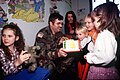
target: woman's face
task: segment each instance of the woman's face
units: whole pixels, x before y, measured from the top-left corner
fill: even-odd
[[[73,23],[73,15],[72,14],[68,14],[67,16],[69,23]]]
[[[85,21],[86,26],[88,30],[89,31],[90,31],[95,28],[94,22],[93,24],[91,17],[90,19],[90,17],[86,17],[84,23]]]
[[[15,36],[14,31],[8,28],[3,31],[2,40],[4,45],[8,47],[14,46],[15,41],[19,39],[19,38]]]
[[[96,29],[98,29],[101,23],[99,20],[101,19],[98,17],[94,17],[94,24]]]

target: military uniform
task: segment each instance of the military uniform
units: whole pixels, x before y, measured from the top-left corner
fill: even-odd
[[[62,47],[62,43],[61,45],[58,45],[61,38],[62,37],[65,35],[61,32],[59,32],[54,35],[53,35],[51,30],[49,26],[46,27],[40,30],[37,34],[36,38],[35,45],[39,45],[41,48],[41,49],[38,53],[39,56],[40,54],[40,58],[38,60],[40,66],[45,68],[50,69],[52,74],[55,75],[56,70],[58,73],[62,73],[66,68],[67,66],[71,65],[71,64],[73,60],[73,58],[66,58],[68,57],[64,58],[65,57],[60,58],[60,56],[58,59],[58,50]]]

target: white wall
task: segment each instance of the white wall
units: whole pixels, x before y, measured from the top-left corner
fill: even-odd
[[[29,23],[26,22],[21,20],[16,19],[12,19],[10,15],[8,15],[8,17],[9,21],[7,22],[16,22],[23,32],[23,33],[25,40],[26,45],[34,45],[35,39],[35,37],[38,31],[42,28],[48,25],[48,18],[50,13],[49,10],[50,6],[51,8],[50,1],[51,0],[45,0],[45,13],[44,22]],[[58,11],[64,16],[65,16],[65,14],[69,9],[70,11],[70,8],[68,4],[64,2],[57,2]]]
[[[105,1],[107,0],[100,0],[96,1],[92,0],[93,8],[93,9],[99,5],[107,2]]]
[[[75,13],[78,21],[80,21],[82,19],[89,13],[90,9],[89,4],[89,0],[72,0],[72,9]],[[79,10],[82,9],[82,11],[78,13],[78,9]]]

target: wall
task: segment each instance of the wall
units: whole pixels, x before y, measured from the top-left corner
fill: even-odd
[[[89,4],[89,0],[72,0],[72,9],[75,13],[77,17],[77,19],[79,22],[89,13],[90,9]]]
[[[26,45],[34,45],[35,39],[35,37],[38,31],[42,28],[48,25],[48,19],[50,12],[49,8],[51,7],[50,2],[50,0],[45,0],[45,13],[44,22],[29,23],[26,22],[18,19],[12,19],[10,14],[9,16],[8,14],[8,22],[16,22],[21,29],[23,33],[25,40]],[[89,0],[71,0],[72,4],[70,8],[70,5],[66,2],[69,2],[69,0],[64,0],[61,2],[62,1],[58,2],[57,1],[57,5],[58,9],[57,9],[60,13],[61,14],[65,17],[66,12],[70,10],[73,10],[75,13],[77,17],[78,21],[84,17],[89,11]],[[77,10],[78,9],[82,9],[85,8],[85,10],[83,10],[83,12],[78,15]],[[7,10],[7,7],[4,6],[6,10]],[[62,30],[63,32],[65,31],[63,30]]]
[[[23,32],[25,40],[26,45],[34,45],[35,39],[35,37],[38,31],[42,28],[48,25],[48,18],[50,13],[49,10],[50,6],[51,8],[50,1],[51,0],[45,0],[45,13],[44,22],[29,23],[26,22],[21,20],[16,19],[12,19],[10,14],[9,16],[8,14],[9,21],[7,22],[16,22],[20,27]],[[58,11],[64,16],[65,16],[65,13],[69,10],[71,9],[69,5],[67,3],[63,2],[57,2]]]
[[[96,1],[92,0],[93,8],[93,9],[99,5],[107,2],[105,1],[107,0],[102,0],[104,1],[100,0]]]

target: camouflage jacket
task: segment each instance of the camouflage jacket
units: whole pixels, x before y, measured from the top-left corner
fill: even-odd
[[[50,71],[53,72],[56,70],[59,72],[60,72],[64,71],[62,70],[67,68],[65,68],[66,65],[70,65],[73,59],[71,58],[59,58],[58,55],[58,50],[62,47],[61,45],[63,44],[59,45],[58,44],[60,40],[62,36],[63,38],[64,34],[61,32],[59,32],[54,35],[53,35],[49,26],[46,27],[40,30],[37,34],[35,42],[35,45],[39,45],[41,48],[39,52],[38,51],[38,55],[40,55],[40,58],[38,60],[39,66],[52,70]]]

